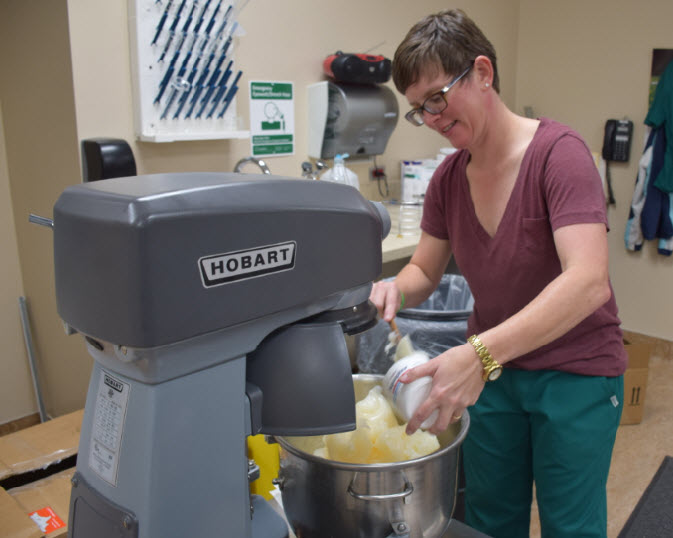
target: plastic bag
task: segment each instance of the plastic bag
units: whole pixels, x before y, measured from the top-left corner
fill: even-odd
[[[444,274],[437,288],[428,299],[416,308],[403,310],[397,314],[395,320],[402,335],[409,335],[414,347],[434,357],[452,347],[466,343],[467,320],[472,311],[474,302],[472,294],[463,276],[454,274]],[[355,361],[359,371],[365,373],[385,374],[392,365],[392,361],[385,349],[388,342],[388,336],[391,330],[387,322],[380,320],[374,327],[358,335],[355,340]]]

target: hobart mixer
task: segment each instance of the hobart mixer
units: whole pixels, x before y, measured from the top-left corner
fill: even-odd
[[[381,242],[391,225],[384,207],[364,200],[357,190],[332,183],[235,174],[187,173],[128,177],[72,186],[63,191],[54,208],[54,256],[58,312],[69,330],[83,335],[94,363],[86,404],[71,500],[69,537],[76,538],[140,537],[287,537],[286,521],[261,497],[249,494],[246,437],[251,434],[310,435],[350,430],[355,427],[353,383],[344,334],[365,330],[375,322],[376,310],[368,301],[371,283],[381,272]]]
[[[368,300],[372,282],[381,272],[381,242],[391,227],[385,207],[365,200],[356,189],[333,183],[258,175],[184,173],[117,178],[67,187],[55,204],[53,221],[48,221],[54,232],[54,255],[57,308],[69,333],[81,333],[94,362],[86,403],[70,506],[68,538],[286,538],[290,534],[286,520],[261,496],[250,494],[249,481],[255,478],[246,453],[247,436],[262,433],[278,436],[311,436],[355,429],[355,394],[345,335],[364,331],[376,323],[376,310]],[[452,519],[441,538],[484,538],[482,534]],[[410,490],[397,495],[374,495],[376,503],[403,496],[404,511],[415,507]],[[397,524],[389,536],[416,538],[417,534]],[[450,517],[453,500],[439,509]],[[358,528],[358,536],[370,538],[366,528]],[[427,479],[416,484],[419,496]]]

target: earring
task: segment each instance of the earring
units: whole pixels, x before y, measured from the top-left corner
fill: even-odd
[[[486,88],[490,87],[490,84],[489,83],[485,83],[484,87],[485,85],[485,89]]]

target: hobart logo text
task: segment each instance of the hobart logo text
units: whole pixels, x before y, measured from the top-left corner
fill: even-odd
[[[123,383],[112,377],[106,374],[104,374],[104,383],[113,389],[119,392],[123,392]]]
[[[198,262],[204,287],[210,287],[293,269],[295,261],[296,245],[294,241],[272,245],[200,258]]]

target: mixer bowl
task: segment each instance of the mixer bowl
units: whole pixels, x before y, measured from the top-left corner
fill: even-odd
[[[431,538],[441,537],[449,525],[456,501],[459,448],[469,429],[469,414],[465,411],[461,420],[439,435],[440,450],[417,459],[393,463],[353,464],[324,459],[299,448],[310,446],[311,438],[276,437],[281,447],[278,483],[286,516],[298,538],[384,538],[388,537]],[[382,375],[356,374],[353,378],[356,400],[364,398],[371,388],[381,382]]]

